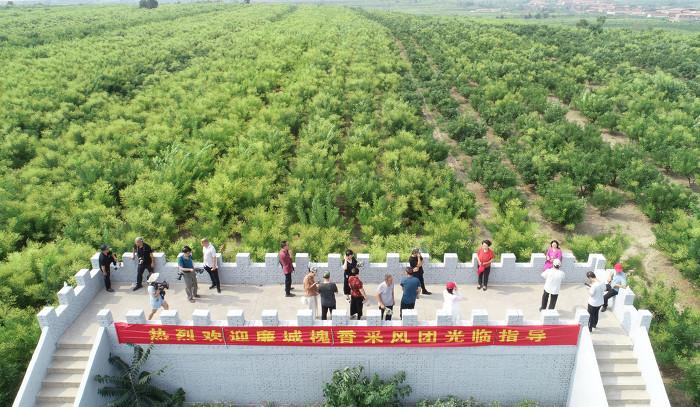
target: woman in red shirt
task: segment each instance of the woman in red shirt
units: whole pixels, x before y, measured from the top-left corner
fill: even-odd
[[[482,241],[481,248],[478,250],[477,255],[478,267],[477,271],[478,275],[478,283],[477,290],[482,289],[482,287],[485,292],[487,290],[488,280],[490,272],[490,267],[492,262],[495,257],[493,250],[489,247],[493,244],[490,240],[487,239]]]
[[[348,280],[348,284],[350,288],[350,294],[351,298],[350,307],[350,313],[351,317],[356,315],[356,319],[359,320],[362,318],[363,312],[363,304],[366,298],[366,294],[364,289],[363,284],[359,277],[359,268],[355,267],[357,268],[352,269],[352,273]]]

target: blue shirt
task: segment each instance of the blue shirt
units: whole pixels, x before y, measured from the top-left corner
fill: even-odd
[[[186,259],[184,255],[178,258],[178,264],[180,267],[189,269],[194,268],[193,263],[192,256],[188,259]]]
[[[404,288],[401,304],[415,304],[417,296],[417,291],[420,286],[420,281],[415,277],[411,276],[403,279],[400,284]]]
[[[618,273],[616,272],[613,277],[610,284],[612,288],[617,289],[621,288],[627,285],[627,281],[626,276],[624,272],[620,272]],[[616,284],[622,286],[618,288],[615,288]]]

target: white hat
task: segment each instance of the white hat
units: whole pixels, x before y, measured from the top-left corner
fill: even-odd
[[[559,266],[561,265],[561,261],[558,259],[554,259],[552,263],[554,267],[555,266]]]
[[[148,278],[147,282],[150,283],[156,282],[159,277],[159,273],[154,273]]]

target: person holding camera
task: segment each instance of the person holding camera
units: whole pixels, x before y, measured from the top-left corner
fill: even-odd
[[[345,253],[344,261],[342,265],[342,269],[344,274],[344,294],[349,302],[351,299],[351,288],[349,284],[349,279],[353,274],[353,270],[358,267],[358,263],[356,259],[352,250],[348,249]]]
[[[383,282],[378,285],[377,290],[377,298],[381,314],[381,319],[390,320],[392,319],[393,309],[395,302],[394,295],[394,291],[393,276],[390,274],[386,274]]]
[[[546,309],[555,309],[556,304],[563,279],[565,278],[565,273],[560,269],[561,265],[561,261],[555,257],[552,262],[552,267],[541,273],[541,277],[545,279],[544,289],[541,301],[541,305],[539,311]]]
[[[589,287],[589,297],[587,310],[590,316],[588,326],[591,333],[597,326],[599,316],[599,312],[604,301],[603,297],[605,288],[605,284],[604,284],[598,280],[594,272],[590,271],[587,274],[588,282],[585,284]]]
[[[356,267],[352,270],[351,275],[348,279],[348,284],[350,288],[350,295],[351,299],[350,306],[350,312],[351,318],[355,315],[357,320],[361,320],[363,313],[363,306],[366,298],[366,294],[362,282],[359,277],[360,269]]]
[[[111,264],[117,265],[117,260],[116,256],[112,253],[111,248],[105,244],[100,245],[99,267],[103,277],[106,291],[111,292],[115,292],[111,287]]]
[[[205,238],[201,239],[201,244],[203,248],[203,258],[204,268],[209,275],[212,283],[209,289],[216,288],[218,293],[221,293],[220,283],[218,271],[218,261],[216,255],[216,250],[213,244],[212,244]]]
[[[150,278],[154,271],[155,262],[153,256],[153,252],[150,246],[144,242],[143,237],[136,237],[133,249],[133,256],[137,263],[137,277],[136,286],[132,289],[135,291],[143,287],[142,283],[143,279],[143,274],[146,269],[149,273],[146,279]]]
[[[293,297],[296,295],[290,292],[293,290],[292,283],[292,275],[294,268],[292,258],[289,251],[289,247],[287,241],[282,241],[280,251],[278,255],[278,261],[282,268],[285,278],[285,297]]]
[[[194,303],[196,298],[200,297],[197,293],[198,288],[192,255],[192,249],[188,246],[184,246],[182,250],[182,254],[178,259],[178,267],[185,281],[186,287],[185,291],[188,298],[189,302]]]
[[[332,319],[332,312],[336,307],[336,302],[335,295],[338,291],[338,286],[330,281],[331,274],[327,271],[323,276],[324,280],[319,286],[319,291],[321,299],[322,316],[321,320],[326,320],[329,315]]]
[[[426,289],[424,279],[423,260],[422,256],[418,248],[414,248],[409,258],[409,264],[413,271],[413,275],[419,279],[421,288],[423,295],[429,295],[433,294]]]
[[[161,307],[165,310],[169,310],[169,304],[164,300],[165,294],[165,290],[168,288],[167,283],[159,283],[157,280],[159,276],[159,273],[153,273],[148,279],[147,281],[149,284],[147,289],[151,308],[151,311],[148,317],[148,320],[151,320],[154,315]]]

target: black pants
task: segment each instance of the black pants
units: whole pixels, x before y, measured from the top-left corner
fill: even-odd
[[[555,309],[556,303],[558,298],[558,294],[550,294],[545,291],[543,291],[542,300],[540,309]],[[551,295],[551,301],[549,301],[549,307],[547,307],[548,301],[550,297]]]
[[[107,290],[111,289],[111,280],[110,276],[111,272],[109,269],[105,272],[107,273],[103,273],[103,277],[105,286],[106,291]]]
[[[384,309],[380,308],[381,315],[381,319],[388,320],[392,320],[393,308],[393,304],[392,306],[386,306],[386,304]],[[390,310],[392,311],[391,313],[387,312],[386,311],[386,316],[385,313],[385,309],[389,309]]]
[[[335,308],[335,306],[332,307],[322,306],[322,320],[327,320],[327,316],[331,316],[332,318],[332,310],[336,309]]]
[[[481,286],[487,287],[488,283],[488,280],[490,272],[490,266],[486,268],[485,268],[483,272],[482,273],[478,275],[478,285]]]
[[[406,304],[402,302],[400,306],[400,318],[402,318],[402,313],[403,309],[414,309],[415,307],[415,303],[407,304]]]
[[[348,296],[349,295],[351,294],[351,290],[349,285],[349,281],[348,280],[351,274],[346,271],[344,273],[344,282],[343,289],[344,295]]]
[[[592,328],[596,328],[598,322],[599,314],[599,313],[601,306],[594,307],[589,304],[588,307],[588,312],[590,316],[589,319],[589,332],[592,332]]]
[[[212,269],[212,268],[208,266],[204,266],[205,271],[206,270],[210,277],[212,283],[213,284],[211,285],[216,287],[219,292],[220,290],[220,282],[218,273],[218,269]]]
[[[416,277],[419,279],[422,292],[423,293],[427,292],[428,291],[425,286],[424,277],[424,270],[423,272],[422,270],[417,273],[416,272]]]
[[[291,294],[292,280],[292,272],[290,272],[285,274],[285,292],[287,295]]]
[[[363,312],[363,304],[364,298],[362,297],[351,297],[350,308],[350,314],[351,316],[357,314],[357,320],[360,320],[362,316]]]
[[[608,303],[609,299],[617,295],[618,295],[619,291],[617,289],[613,289],[610,284],[606,284],[606,289],[607,293],[604,296],[604,302],[603,306],[606,308],[608,307]]]
[[[138,265],[137,270],[137,286],[142,286],[143,278],[144,271],[147,270],[149,271],[149,276],[154,272],[153,268],[150,263],[148,264],[143,264],[143,263]]]

